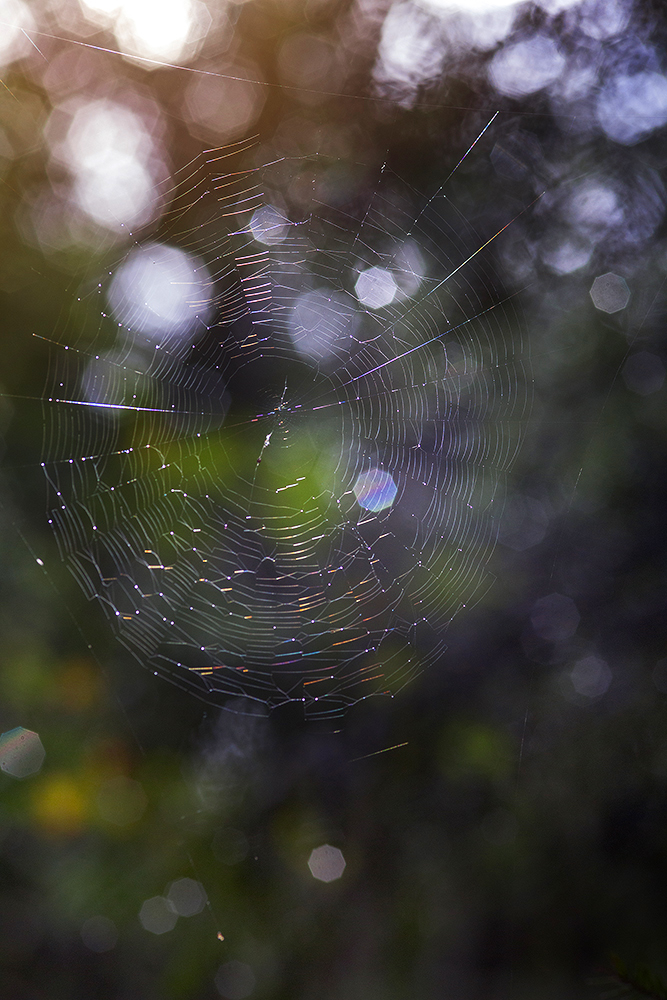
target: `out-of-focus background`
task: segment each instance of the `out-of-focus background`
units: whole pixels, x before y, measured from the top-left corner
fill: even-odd
[[[15,1000],[213,998],[276,1000],[595,997],[611,953],[666,973],[667,765],[665,290],[667,247],[664,236],[667,97],[665,10],[649,0],[459,0],[246,0],[65,0],[59,3],[0,0],[0,382],[4,459],[0,490],[1,599],[0,951],[2,994]],[[251,139],[244,167],[299,162],[316,154],[333,164],[327,195],[340,205],[368,202],[385,171],[411,219],[449,177],[445,195],[495,276],[493,304],[512,300],[527,362],[532,403],[520,420],[521,449],[509,474],[489,588],[446,629],[447,650],[394,698],[362,698],[326,729],[305,720],[297,702],[264,712],[261,701],[229,697],[223,708],[143,668],[120,641],[93,595],[82,592],[49,526],[42,464],[54,426],[49,347],[100,327],[100,302],[82,318],[76,307],[136,245],[154,239],[183,173],[206,150]],[[254,215],[258,244],[267,245],[302,197],[293,165],[283,175],[279,222]],[[361,304],[387,291],[385,270]]]

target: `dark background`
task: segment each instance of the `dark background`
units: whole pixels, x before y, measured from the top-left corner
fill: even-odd
[[[37,731],[47,752],[42,770],[23,780],[0,776],[0,943],[2,994],[15,1000],[46,998],[211,998],[224,994],[229,961],[251,969],[256,998],[594,998],[611,953],[666,973],[667,731],[664,324],[667,247],[664,240],[664,17],[660,4],[522,4],[503,28],[505,15],[410,5],[250,2],[239,6],[211,3],[197,41],[170,53],[122,35],[120,22],[75,4],[8,8],[0,100],[2,417],[5,449],[0,512],[1,728]],[[48,530],[41,462],[47,357],[44,340],[62,328],[72,295],[123,253],[123,234],[87,213],[76,193],[78,162],[58,153],[56,109],[102,96],[138,111],[160,155],[155,185],[206,147],[257,134],[263,158],[321,151],[366,167],[349,181],[362,196],[385,159],[417,201],[437,188],[495,112],[500,114],[454,176],[449,197],[483,240],[520,215],[487,252],[502,284],[520,299],[535,391],[491,568],[495,581],[482,600],[450,625],[446,655],[396,698],[361,701],[344,716],[337,733],[323,732],[291,704],[265,715],[235,701],[221,711],[142,669],[119,646],[97,604],[82,597]],[[142,904],[182,877],[201,883],[209,904],[162,935],[149,932],[139,919]],[[626,281],[630,301],[613,313],[596,308],[589,292],[595,278],[610,272]],[[309,852],[325,842],[340,848],[347,864],[341,879],[326,884],[312,879]],[[216,73],[217,106],[235,110],[225,125],[198,105],[194,67]],[[103,789],[120,776],[143,806],[110,820]],[[550,40],[562,60],[540,80],[549,59],[517,46],[536,37]],[[95,937],[88,922],[102,915],[107,934]],[[8,28],[22,23],[35,45]],[[146,64],[143,55],[186,68]],[[513,52],[513,76],[499,56]]]

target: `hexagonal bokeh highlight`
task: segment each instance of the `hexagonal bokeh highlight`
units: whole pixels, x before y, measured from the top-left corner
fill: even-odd
[[[84,944],[91,951],[100,954],[110,951],[115,947],[118,939],[118,933],[115,924],[107,916],[99,915],[92,917],[85,921],[81,929],[81,937]]]
[[[227,141],[247,133],[260,114],[265,102],[264,88],[255,81],[259,78],[259,68],[246,66],[244,70],[237,68],[237,78],[223,78],[211,75],[194,76],[186,92],[185,109],[191,131],[202,138],[215,138],[217,142]],[[240,78],[243,72],[249,74],[247,79]]]
[[[579,660],[572,669],[570,675],[572,685],[578,694],[588,698],[597,699],[607,692],[612,680],[612,673],[607,663],[599,657],[592,655]]]
[[[536,601],[531,611],[531,624],[536,634],[547,641],[554,642],[560,642],[572,637],[575,633],[579,625],[581,617],[574,601],[567,596],[557,593],[553,593]]]
[[[355,291],[360,302],[365,306],[374,310],[382,308],[390,304],[394,299],[398,291],[398,287],[391,272],[383,268],[375,266],[360,272],[355,284]]]
[[[342,852],[337,848],[328,844],[324,844],[312,851],[308,861],[308,865],[314,878],[327,883],[339,879],[342,875],[346,865]]]
[[[176,924],[178,916],[168,900],[161,896],[156,896],[145,900],[140,909],[139,918],[144,929],[156,935],[160,935],[172,930]]]
[[[256,977],[251,967],[245,963],[233,959],[220,966],[215,977],[215,984],[220,996],[228,1000],[244,1000],[252,994],[256,985]]]
[[[385,471],[374,468],[360,474],[357,478],[353,490],[358,503],[363,508],[374,512],[378,512],[392,506],[397,493],[397,487],[391,475]]]
[[[544,538],[548,530],[550,518],[549,513],[544,504],[532,497],[516,494],[508,498],[499,523],[498,539],[501,544],[518,551],[523,551],[540,543]]]
[[[158,342],[167,337],[182,339],[188,336],[195,326],[208,318],[210,276],[200,260],[175,247],[152,242],[134,248],[114,274],[108,292],[108,300],[116,319],[135,335],[142,334],[150,340]]]
[[[595,278],[590,289],[590,295],[595,307],[599,310],[610,314],[618,312],[626,307],[630,298],[630,290],[624,278],[611,271]]]
[[[38,734],[23,727],[17,727],[0,735],[0,768],[6,773],[17,779],[22,779],[38,772],[41,768],[45,758],[45,750]]]
[[[120,774],[104,782],[98,791],[96,800],[99,814],[105,821],[123,827],[133,824],[141,818],[147,806],[147,799],[141,783]]]
[[[171,883],[166,897],[170,905],[179,916],[188,917],[198,914],[202,911],[207,901],[207,895],[201,883],[188,877],[184,877]]]
[[[261,205],[253,214],[249,226],[251,232],[255,240],[268,246],[280,244],[285,241],[289,228],[289,221],[283,216],[272,205]]]

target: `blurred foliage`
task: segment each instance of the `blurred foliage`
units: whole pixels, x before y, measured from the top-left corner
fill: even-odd
[[[667,986],[661,978],[653,971],[641,965],[629,968],[618,956],[613,955],[611,961],[614,973],[600,980],[600,984],[607,987],[603,995],[607,997],[626,997],[630,998],[643,997],[649,997],[655,1000],[664,1000],[667,996]]]
[[[340,721],[339,732],[321,731],[289,706],[266,715],[238,702],[219,712],[137,666],[114,640],[98,604],[86,600],[64,568],[46,522],[41,459],[47,340],[66,323],[74,338],[99,324],[99,315],[70,307],[74,290],[95,282],[117,252],[116,235],[67,239],[34,230],[49,214],[35,207],[42,190],[60,192],[61,180],[42,138],[52,106],[39,55],[30,52],[7,68],[0,97],[0,121],[13,155],[2,159],[0,191],[0,326],[4,468],[0,489],[0,729],[24,726],[39,733],[47,753],[42,772],[21,782],[0,773],[0,954],[4,996],[17,1000],[215,999],[217,969],[232,959],[254,970],[257,1000],[392,1000],[440,998],[585,998],[598,995],[589,978],[612,949],[637,961],[637,968],[616,962],[611,984],[628,994],[664,998],[667,853],[667,703],[653,672],[665,652],[666,561],[665,392],[633,393],[620,375],[628,350],[639,344],[664,357],[664,224],[614,258],[611,236],[601,240],[601,268],[625,266],[634,295],[624,315],[596,313],[587,294],[594,271],[562,275],[537,269],[521,285],[533,365],[535,406],[510,486],[544,514],[542,535],[529,545],[500,545],[491,565],[497,581],[481,602],[454,622],[442,665],[391,699],[362,702]],[[126,86],[163,108],[170,170],[188,162],[202,146],[205,128],[183,111],[183,95],[197,69],[253,67],[271,84],[252,122],[269,154],[327,145],[352,164],[343,182],[364,190],[386,158],[416,190],[433,192],[498,106],[507,112],[507,126],[536,136],[550,160],[531,170],[541,183],[566,161],[574,177],[613,163],[621,175],[648,166],[664,177],[664,133],[629,148],[560,128],[544,94],[513,101],[472,70],[485,56],[472,49],[445,84],[423,83],[420,103],[352,99],[368,96],[382,19],[351,3],[251,3],[212,11],[235,22],[229,52],[218,21],[190,69],[153,68],[90,48],[80,62],[57,36],[114,49],[111,29],[92,27],[75,4],[35,11],[45,63],[81,75],[74,96]],[[453,178],[449,198],[486,240],[522,208],[523,177],[503,176],[481,145]],[[337,51],[346,69],[318,96],[284,81],[278,56],[283,40],[299,32],[315,32]],[[207,907],[160,936],[141,926],[140,906],[183,876],[202,883]],[[535,600],[555,591],[572,597],[583,619],[575,637],[559,645],[540,637],[530,620]],[[610,664],[614,682],[600,699],[586,698],[572,686],[572,666],[594,649]],[[347,864],[342,879],[326,884],[313,880],[307,864],[312,849],[326,842],[341,848]],[[118,942],[97,951],[81,938],[87,920],[102,915],[114,923]],[[664,40],[663,11],[645,2],[636,16]],[[541,23],[544,12],[527,4],[521,18]],[[538,208],[525,227],[548,228]],[[496,255],[512,256],[511,231]],[[408,674],[396,649],[397,684]],[[304,435],[303,451],[327,450]]]

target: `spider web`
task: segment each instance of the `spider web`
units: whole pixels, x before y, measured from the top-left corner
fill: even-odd
[[[443,656],[447,626],[486,586],[505,480],[520,441],[528,400],[521,318],[494,272],[492,238],[481,239],[448,198],[446,185],[425,197],[412,189],[386,165],[369,181],[369,168],[318,154],[259,164],[251,141],[201,154],[160,194],[168,206],[157,232],[111,268],[106,280],[83,292],[53,340],[44,410],[44,462],[51,522],[63,558],[88,597],[100,602],[120,641],[142,665],[221,705],[240,696],[274,707],[295,700],[311,716],[332,716],[369,695],[394,695],[417,673]],[[147,328],[145,301],[118,292],[128,260],[158,266],[167,246],[190,262],[191,272],[180,294],[188,309],[186,324]]]

